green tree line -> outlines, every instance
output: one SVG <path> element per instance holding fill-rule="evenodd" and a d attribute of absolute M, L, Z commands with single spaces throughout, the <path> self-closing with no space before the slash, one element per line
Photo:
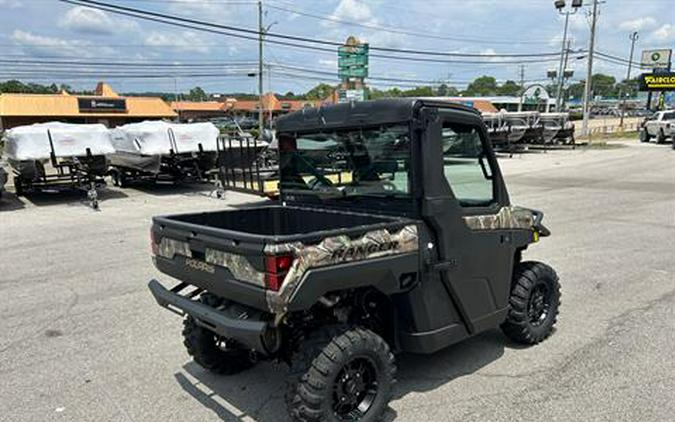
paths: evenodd
<path fill-rule="evenodd" d="M 405 89 L 394 87 L 386 89 L 381 89 L 374 87 L 367 88 L 367 97 L 373 99 L 396 97 L 468 96 L 518 96 L 522 91 L 522 86 L 513 80 L 508 80 L 500 84 L 491 76 L 483 75 L 473 80 L 464 90 L 444 83 L 434 86 L 422 86 Z M 597 97 L 610 98 L 616 98 L 621 94 L 633 97 L 637 94 L 637 79 L 625 80 L 618 82 L 615 77 L 599 73 L 592 76 L 593 95 Z M 78 91 L 66 84 L 55 84 L 45 85 L 34 83 L 26 83 L 16 80 L 10 80 L 5 82 L 0 82 L 0 93 L 54 94 L 64 90 L 72 94 L 91 95 L 93 91 Z M 322 100 L 328 97 L 337 89 L 337 85 L 321 83 L 304 93 L 285 92 L 276 94 L 280 99 L 291 100 Z M 197 86 L 191 89 L 186 93 L 179 93 L 177 98 L 192 101 L 205 101 L 211 98 L 202 88 Z M 585 84 L 583 80 L 571 84 L 566 87 L 566 97 L 577 99 L 582 98 Z M 167 101 L 173 101 L 176 97 L 176 93 L 159 92 L 126 93 L 129 96 L 151 96 L 160 97 Z M 229 93 L 222 96 L 244 99 L 256 99 L 257 95 L 244 93 Z M 555 96 L 557 87 L 553 84 L 548 84 L 547 88 L 551 96 Z"/>

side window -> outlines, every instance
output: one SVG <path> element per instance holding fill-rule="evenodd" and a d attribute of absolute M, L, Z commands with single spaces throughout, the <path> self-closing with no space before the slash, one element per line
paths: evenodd
<path fill-rule="evenodd" d="M 493 174 L 485 152 L 479 129 L 474 126 L 444 122 L 442 132 L 444 174 L 455 196 L 463 207 L 470 207 L 487 206 L 494 202 Z"/>

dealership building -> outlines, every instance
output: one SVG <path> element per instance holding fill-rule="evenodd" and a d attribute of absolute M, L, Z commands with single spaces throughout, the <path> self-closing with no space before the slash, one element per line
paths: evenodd
<path fill-rule="evenodd" d="M 160 98 L 154 97 L 131 97 L 119 96 L 107 83 L 99 83 L 93 95 L 72 95 L 64 91 L 59 94 L 32 94 L 10 93 L 0 94 L 0 130 L 7 129 L 18 126 L 51 121 L 57 121 L 71 123 L 101 123 L 109 127 L 113 127 L 128 123 L 146 120 L 169 119 L 175 119 L 178 115 L 167 103 Z"/>

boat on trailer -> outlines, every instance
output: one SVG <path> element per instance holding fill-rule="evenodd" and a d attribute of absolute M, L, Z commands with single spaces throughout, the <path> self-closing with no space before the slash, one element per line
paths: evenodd
<path fill-rule="evenodd" d="M 186 180 L 201 182 L 207 180 L 207 175 L 216 165 L 219 130 L 211 123 L 194 123 L 184 124 L 161 121 L 147 121 L 120 126 L 110 131 L 115 151 L 110 157 L 109 173 L 116 185 L 123 186 L 134 180 L 169 181 L 178 182 Z"/>
<path fill-rule="evenodd" d="M 103 124 L 71 124 L 59 122 L 49 122 L 11 128 L 4 133 L 5 144 L 4 155 L 13 171 L 15 191 L 19 197 L 37 191 L 58 191 L 66 189 L 77 189 L 86 191 L 92 208 L 98 208 L 98 188 L 105 185 L 104 177 L 107 170 L 107 155 L 114 152 L 108 129 Z"/>

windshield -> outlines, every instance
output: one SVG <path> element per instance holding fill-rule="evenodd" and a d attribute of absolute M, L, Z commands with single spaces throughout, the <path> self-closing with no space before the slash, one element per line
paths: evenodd
<path fill-rule="evenodd" d="M 409 129 L 408 124 L 396 124 L 362 129 L 329 131 L 291 136 L 283 134 L 279 140 L 281 181 L 279 186 L 287 199 L 294 200 L 300 195 L 305 199 L 320 200 L 355 200 L 359 198 L 384 198 L 398 200 L 410 198 L 409 176 L 411 155 Z"/>

